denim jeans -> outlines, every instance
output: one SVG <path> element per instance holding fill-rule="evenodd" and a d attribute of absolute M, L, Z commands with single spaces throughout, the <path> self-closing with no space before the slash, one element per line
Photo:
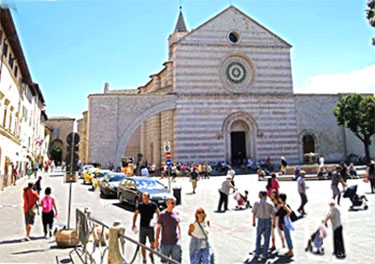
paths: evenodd
<path fill-rule="evenodd" d="M 258 219 L 257 231 L 256 242 L 256 248 L 255 253 L 259 255 L 260 254 L 261 246 L 261 240 L 262 234 L 264 231 L 265 235 L 265 239 L 263 249 L 263 253 L 264 257 L 266 257 L 268 252 L 268 248 L 270 239 L 272 222 L 271 219 Z"/>
<path fill-rule="evenodd" d="M 171 258 L 172 259 L 177 261 L 181 263 L 182 255 L 182 250 L 180 244 L 168 245 L 162 244 L 161 243 L 160 248 L 161 253 Z M 167 263 L 165 262 L 161 261 L 163 262 L 161 263 Z"/>
<path fill-rule="evenodd" d="M 210 264 L 210 257 L 209 248 L 207 247 L 203 249 L 197 249 L 191 257 L 190 255 L 190 263 L 193 264 Z"/>
<path fill-rule="evenodd" d="M 285 239 L 287 243 L 288 248 L 289 250 L 293 250 L 293 246 L 291 237 L 290 230 L 284 223 L 282 226 L 284 233 Z"/>

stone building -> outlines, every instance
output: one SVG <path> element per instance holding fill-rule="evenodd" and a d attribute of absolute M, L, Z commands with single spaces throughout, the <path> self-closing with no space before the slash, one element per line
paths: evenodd
<path fill-rule="evenodd" d="M 47 117 L 45 110 L 45 101 L 38 84 L 33 82 L 23 51 L 11 13 L 9 9 L 0 8 L 0 49 L 1 53 L 0 72 L 0 188 L 5 187 L 11 183 L 12 169 L 17 168 L 18 176 L 23 176 L 26 172 L 27 166 L 31 166 L 32 161 L 40 163 L 46 161 L 46 146 L 48 143 L 48 130 L 45 129 L 45 124 Z"/>
<path fill-rule="evenodd" d="M 57 163 L 61 163 L 61 162 L 66 160 L 67 150 L 68 145 L 66 141 L 67 136 L 73 131 L 74 118 L 66 117 L 50 117 L 47 123 L 48 127 L 53 128 L 50 137 L 50 142 L 48 152 L 53 160 L 54 159 Z"/>
<path fill-rule="evenodd" d="M 83 118 L 77 120 L 78 133 L 80 137 L 78 155 L 83 164 L 87 164 L 88 163 L 87 150 L 88 145 L 87 132 L 87 131 L 88 111 L 84 111 L 83 114 Z"/>
<path fill-rule="evenodd" d="M 164 161 L 163 142 L 171 142 L 173 160 L 181 162 L 212 162 L 225 161 L 231 163 L 237 163 L 244 159 L 263 160 L 269 155 L 274 162 L 278 162 L 281 156 L 285 156 L 289 163 L 302 163 L 304 153 L 315 152 L 324 156 L 327 161 L 338 161 L 352 154 L 363 155 L 363 144 L 348 130 L 338 125 L 332 111 L 342 95 L 308 94 L 293 94 L 293 88 L 290 53 L 292 46 L 287 42 L 232 5 L 192 31 L 188 31 L 181 11 L 175 29 L 168 39 L 169 56 L 161 71 L 152 75 L 149 82 L 135 90 L 112 90 L 106 85 L 104 93 L 89 95 L 87 130 L 88 145 L 87 150 L 88 162 L 112 163 L 118 166 L 123 156 L 134 156 L 141 151 L 147 161 L 158 164 Z M 374 157 L 374 147 L 371 153 Z"/>

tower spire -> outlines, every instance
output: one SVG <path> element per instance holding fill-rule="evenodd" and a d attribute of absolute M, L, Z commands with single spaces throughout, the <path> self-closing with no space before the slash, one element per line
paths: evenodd
<path fill-rule="evenodd" d="M 188 32 L 184 18 L 182 11 L 182 6 L 180 6 L 180 11 L 176 26 L 174 32 Z"/>

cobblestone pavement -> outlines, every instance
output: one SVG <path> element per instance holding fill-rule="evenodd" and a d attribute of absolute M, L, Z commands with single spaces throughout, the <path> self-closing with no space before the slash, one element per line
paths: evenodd
<path fill-rule="evenodd" d="M 291 260 L 277 257 L 267 260 L 267 263 L 375 263 L 372 252 L 374 243 L 375 225 L 375 195 L 367 194 L 369 207 L 368 211 L 347 212 L 351 202 L 347 199 L 342 199 L 342 215 L 347 256 L 346 260 L 337 260 L 332 254 L 332 231 L 330 225 L 328 229 L 328 237 L 324 240 L 325 256 L 313 255 L 304 251 L 308 239 L 311 234 L 318 226 L 329 210 L 328 201 L 331 196 L 330 181 L 308 181 L 308 197 L 309 201 L 305 208 L 308 215 L 304 218 L 294 223 L 296 229 L 292 234 L 295 255 Z M 250 254 L 255 248 L 255 228 L 251 226 L 251 210 L 238 211 L 234 209 L 235 203 L 232 194 L 229 199 L 229 206 L 231 210 L 224 213 L 215 213 L 219 196 L 217 191 L 225 177 L 213 177 L 198 181 L 197 194 L 191 194 L 191 186 L 188 179 L 179 179 L 173 185 L 182 187 L 182 204 L 176 207 L 181 217 L 183 258 L 183 263 L 188 263 L 188 247 L 190 239 L 187 234 L 188 226 L 194 219 L 195 209 L 201 206 L 205 209 L 212 224 L 209 236 L 214 249 L 216 262 L 221 264 L 250 263 L 258 263 Z M 42 229 L 41 220 L 37 219 L 30 235 L 35 238 L 29 242 L 22 241 L 25 235 L 22 207 L 22 189 L 27 183 L 29 179 L 25 178 L 19 181 L 16 186 L 9 187 L 0 193 L 0 263 L 56 263 L 56 256 L 63 260 L 61 263 L 67 263 L 66 259 L 71 249 L 56 249 L 53 238 L 47 239 L 42 238 Z M 109 225 L 117 219 L 127 228 L 127 235 L 137 237 L 130 229 L 133 214 L 131 206 L 120 206 L 117 199 L 100 199 L 98 191 L 90 191 L 90 186 L 81 184 L 81 182 L 73 184 L 71 227 L 75 225 L 75 208 L 82 208 L 88 207 L 92 210 L 93 215 Z M 69 185 L 63 182 L 63 178 L 61 172 L 43 176 L 42 187 L 52 186 L 53 193 L 56 197 L 59 214 L 57 222 L 66 224 Z M 266 182 L 258 182 L 256 175 L 236 176 L 236 185 L 240 190 L 249 189 L 252 205 L 257 198 L 258 191 L 265 187 Z M 288 194 L 288 202 L 295 211 L 299 205 L 300 199 L 298 195 L 296 182 L 280 182 L 280 191 Z M 360 180 L 350 180 L 348 185 L 359 184 L 358 193 L 365 193 L 369 191 L 369 185 Z M 135 247 L 127 243 L 127 259 L 129 260 Z M 277 239 L 277 246 L 281 247 L 281 242 Z M 280 253 L 284 253 L 286 249 L 280 249 Z M 137 263 L 141 263 L 138 257 Z M 74 260 L 78 263 L 76 256 Z"/>

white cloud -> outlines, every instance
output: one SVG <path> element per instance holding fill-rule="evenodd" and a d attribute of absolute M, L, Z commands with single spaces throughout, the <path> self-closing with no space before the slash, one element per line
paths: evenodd
<path fill-rule="evenodd" d="M 375 93 L 375 63 L 362 69 L 355 70 L 348 74 L 341 73 L 330 75 L 320 75 L 312 77 L 307 81 L 306 86 L 303 92 L 308 93 L 371 93 Z"/>

